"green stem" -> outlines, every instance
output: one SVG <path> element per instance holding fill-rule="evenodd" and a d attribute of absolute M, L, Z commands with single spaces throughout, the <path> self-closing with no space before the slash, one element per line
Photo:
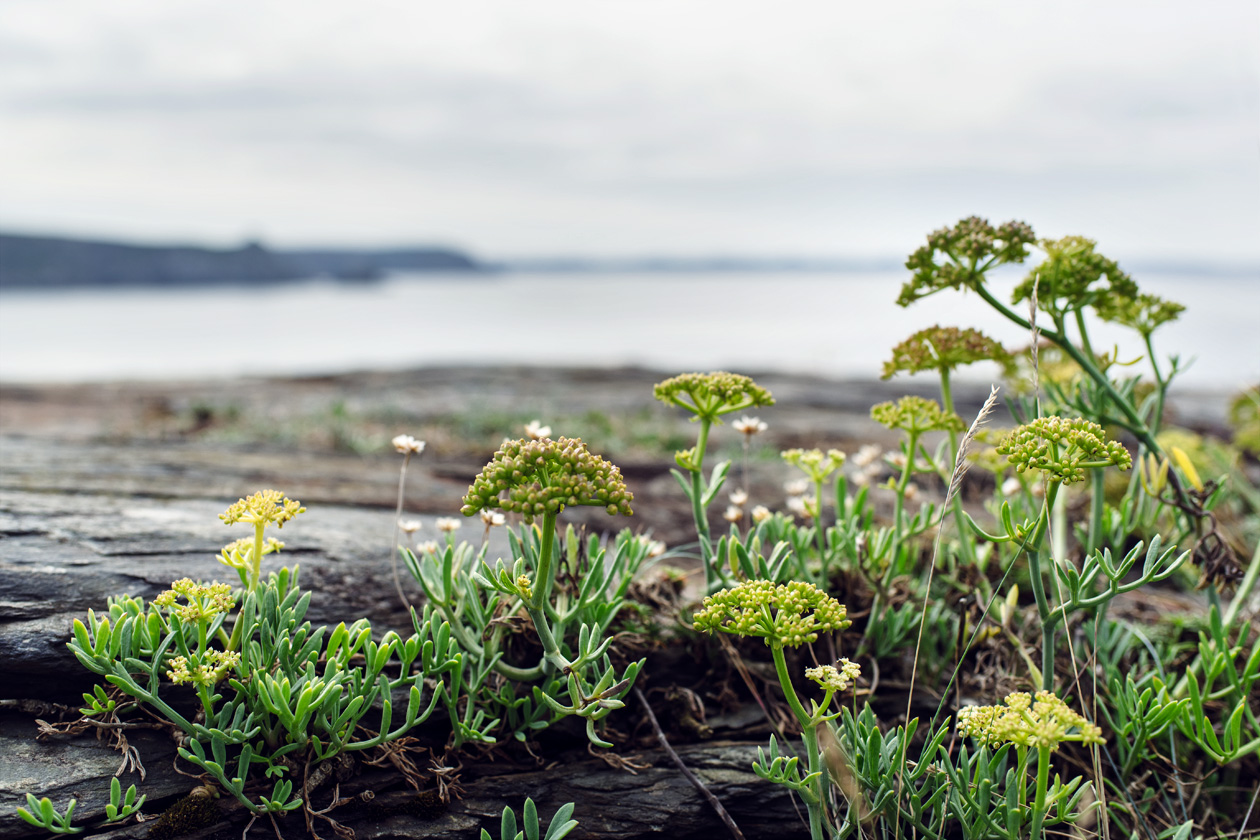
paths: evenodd
<path fill-rule="evenodd" d="M 1153 348 L 1152 337 L 1150 333 L 1144 333 L 1143 338 L 1157 388 L 1157 400 L 1155 412 L 1150 424 L 1152 430 L 1156 435 L 1161 427 L 1166 396 L 1169 382 L 1163 378 Z"/>
<path fill-rule="evenodd" d="M 261 569 L 261 564 L 263 553 L 265 521 L 256 521 L 255 526 L 255 535 L 251 552 L 251 570 L 250 587 L 251 591 L 256 591 L 260 583 Z"/>
<path fill-rule="evenodd" d="M 718 570 L 714 568 L 713 550 L 706 510 L 702 507 L 702 499 L 704 492 L 703 464 L 707 447 L 707 441 L 712 421 L 709 417 L 701 415 L 699 419 L 700 429 L 692 460 L 690 501 L 705 571 L 706 583 L 706 590 L 712 590 L 715 579 L 720 577 Z"/>
<path fill-rule="evenodd" d="M 1087 542 L 1084 548 L 1087 557 L 1100 546 L 1103 515 L 1105 511 L 1105 475 L 1100 471 L 1094 471 L 1091 475 L 1091 490 L 1090 513 L 1087 535 Z M 1091 359 L 1095 358 L 1085 322 L 1082 309 L 1075 309 L 1074 314 L 1084 353 Z M 1096 413 L 1093 419 L 1104 425 L 1108 401 L 1105 395 L 1095 395 L 1100 396 L 1093 408 Z M 1061 332 L 1066 335 L 1062 320 L 1056 319 Z"/>
<path fill-rule="evenodd" d="M 1094 470 L 1091 474 L 1091 487 L 1090 516 L 1088 525 L 1087 542 L 1084 548 L 1084 554 L 1087 558 L 1097 549 L 1101 547 L 1103 522 L 1105 510 L 1105 473 L 1101 470 Z"/>
<path fill-rule="evenodd" d="M 919 433 L 915 431 L 907 432 L 908 438 L 907 457 L 896 490 L 894 517 L 894 538 L 891 555 L 896 556 L 896 550 L 903 538 L 905 530 L 904 498 L 913 470 Z"/>
<path fill-rule="evenodd" d="M 1067 353 L 1107 394 L 1125 416 L 1126 420 L 1132 424 L 1132 432 L 1153 452 L 1162 454 L 1162 450 L 1156 442 L 1148 426 L 1144 423 L 1134 407 L 1120 395 L 1113 384 L 1095 365 L 1092 358 L 1088 358 L 1060 332 L 1039 326 L 1040 334 L 1052 341 Z M 996 299 L 983 283 L 977 283 L 975 289 L 980 296 L 1006 318 L 1026 329 L 1031 329 L 1031 324 Z"/>
<path fill-rule="evenodd" d="M 1054 675 L 1054 623 L 1052 619 L 1052 612 L 1046 596 L 1040 561 L 1040 555 L 1045 533 L 1049 524 L 1050 511 L 1055 502 L 1059 487 L 1059 482 L 1049 482 L 1042 510 L 1027 548 L 1029 563 L 1030 580 L 1042 626 L 1042 688 L 1047 691 L 1052 690 Z"/>
<path fill-rule="evenodd" d="M 794 689 L 788 672 L 783 648 L 777 645 L 771 645 L 777 676 L 792 713 L 802 728 L 802 736 L 808 761 L 808 773 L 812 774 L 822 771 L 822 758 L 817 742 L 816 724 L 805 710 Z M 807 806 L 812 840 L 825 840 L 823 829 L 823 811 L 824 805 L 823 780 L 827 773 L 823 772 L 811 782 L 809 796 L 803 796 Z"/>
<path fill-rule="evenodd" d="M 535 629 L 543 646 L 545 659 L 561 671 L 566 670 L 571 664 L 561 653 L 558 645 L 552 633 L 544 608 L 548 601 L 553 582 L 552 560 L 555 538 L 556 513 L 548 510 L 544 515 L 535 584 L 530 598 L 525 600 L 524 604 L 535 625 Z"/>
<path fill-rule="evenodd" d="M 555 540 L 556 513 L 549 510 L 544 513 L 541 529 L 541 539 L 535 581 L 531 598 L 526 600 L 526 607 L 540 612 L 548 601 L 553 584 L 552 559 Z"/>
<path fill-rule="evenodd" d="M 815 498 L 817 506 L 816 527 L 816 540 L 820 563 L 821 587 L 826 592 L 829 585 L 829 577 L 828 558 L 825 548 L 825 532 L 826 528 L 823 518 L 823 479 L 818 477 L 815 481 Z"/>
<path fill-rule="evenodd" d="M 1046 804 L 1050 758 L 1050 747 L 1038 747 L 1036 785 L 1030 833 L 1030 838 L 1038 838 L 1042 836 L 1042 828 L 1047 809 Z"/>
<path fill-rule="evenodd" d="M 942 401 L 942 406 L 947 415 L 955 413 L 949 370 L 943 368 L 939 370 Z M 957 461 L 958 447 L 957 433 L 952 428 L 947 431 L 950 448 L 950 460 L 951 464 Z"/>

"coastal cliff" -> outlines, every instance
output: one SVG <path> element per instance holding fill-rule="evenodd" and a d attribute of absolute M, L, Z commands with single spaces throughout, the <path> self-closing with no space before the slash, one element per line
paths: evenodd
<path fill-rule="evenodd" d="M 52 237 L 0 234 L 0 288 L 29 288 L 34 289 L 141 286 L 175 287 L 220 284 L 276 283 L 325 276 L 348 280 L 375 280 L 390 271 L 477 271 L 485 269 L 471 257 L 456 250 L 445 248 L 274 250 L 253 242 L 237 248 L 218 249 L 195 246 L 152 246 Z"/>

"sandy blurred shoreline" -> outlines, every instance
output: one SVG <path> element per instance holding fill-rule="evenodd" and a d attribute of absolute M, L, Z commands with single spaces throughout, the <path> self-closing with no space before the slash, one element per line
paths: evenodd
<path fill-rule="evenodd" d="M 400 371 L 367 371 L 325 376 L 36 385 L 0 383 L 0 490 L 192 498 L 234 498 L 262 487 L 278 487 L 304 502 L 392 508 L 396 500 L 398 463 L 388 443 L 393 435 L 408 432 L 429 442 L 408 477 L 407 509 L 417 513 L 454 514 L 471 479 L 505 436 L 521 436 L 523 423 L 535 418 L 553 427 L 553 435 L 581 436 L 622 468 L 638 500 L 636 523 L 674 540 L 686 537 L 689 516 L 669 470 L 674 449 L 690 445 L 695 433 L 680 412 L 654 401 L 652 386 L 673 373 L 640 368 L 500 367 L 437 367 Z M 776 454 L 785 447 L 835 447 L 852 453 L 865 442 L 895 445 L 895 437 L 869 419 L 870 405 L 911 392 L 936 397 L 936 385 L 930 377 L 838 380 L 814 376 L 749 372 L 776 397 L 776 405 L 754 412 L 770 425 L 750 453 L 750 481 L 754 503 L 781 506 L 784 469 Z M 1170 407 L 1181 424 L 1213 430 L 1223 421 L 1227 393 L 1176 395 Z M 962 383 L 954 390 L 959 413 L 970 422 L 988 392 L 988 386 Z M 727 426 L 712 437 L 715 453 L 742 463 L 741 437 Z M 993 422 L 1008 422 L 1004 410 Z"/>

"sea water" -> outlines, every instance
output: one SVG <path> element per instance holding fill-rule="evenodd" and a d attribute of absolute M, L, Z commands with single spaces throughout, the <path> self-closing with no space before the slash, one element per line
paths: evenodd
<path fill-rule="evenodd" d="M 903 309 L 894 303 L 905 272 L 509 273 L 491 274 L 397 274 L 377 283 L 351 284 L 322 280 L 273 286 L 178 289 L 77 290 L 54 292 L 8 291 L 0 294 L 0 382 L 33 382 L 292 375 L 459 364 L 645 366 L 666 371 L 720 369 L 809 373 L 838 377 L 875 377 L 891 346 L 918 329 L 935 324 L 978 327 L 1009 346 L 1028 344 L 1028 333 L 996 314 L 974 294 L 945 291 Z M 1189 387 L 1233 389 L 1260 380 L 1260 284 L 1253 277 L 1156 275 L 1138 279 L 1143 289 L 1188 305 L 1180 320 L 1156 332 L 1157 354 L 1179 353 L 1191 365 L 1181 381 Z M 1102 324 L 1092 329 L 1096 351 L 1118 344 L 1122 361 L 1143 355 L 1141 343 L 1126 331 Z M 965 378 L 985 380 L 995 372 L 978 366 Z M 996 292 L 1008 296 L 1014 277 Z"/>

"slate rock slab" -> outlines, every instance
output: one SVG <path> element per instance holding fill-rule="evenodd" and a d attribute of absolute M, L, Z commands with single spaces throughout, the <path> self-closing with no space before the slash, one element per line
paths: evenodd
<path fill-rule="evenodd" d="M 226 527 L 217 517 L 234 499 L 164 499 L 4 490 L 0 492 L 0 650 L 5 652 L 0 697 L 75 702 L 92 678 L 66 648 L 73 620 L 104 609 L 108 596 L 125 593 L 150 598 L 181 577 L 235 582 L 235 572 L 216 560 L 220 547 L 246 533 L 245 526 Z M 313 504 L 277 534 L 287 546 L 270 567 L 299 564 L 301 585 L 313 592 L 308 618 L 317 626 L 368 616 L 378 634 L 390 629 L 411 633 L 410 620 L 394 592 L 389 562 L 393 535 L 393 511 Z M 507 545 L 501 528 L 491 534 L 491 557 L 506 553 Z M 418 601 L 419 589 L 401 569 L 406 593 Z M 432 517 L 415 517 L 423 522 L 420 534 L 436 535 Z"/>

